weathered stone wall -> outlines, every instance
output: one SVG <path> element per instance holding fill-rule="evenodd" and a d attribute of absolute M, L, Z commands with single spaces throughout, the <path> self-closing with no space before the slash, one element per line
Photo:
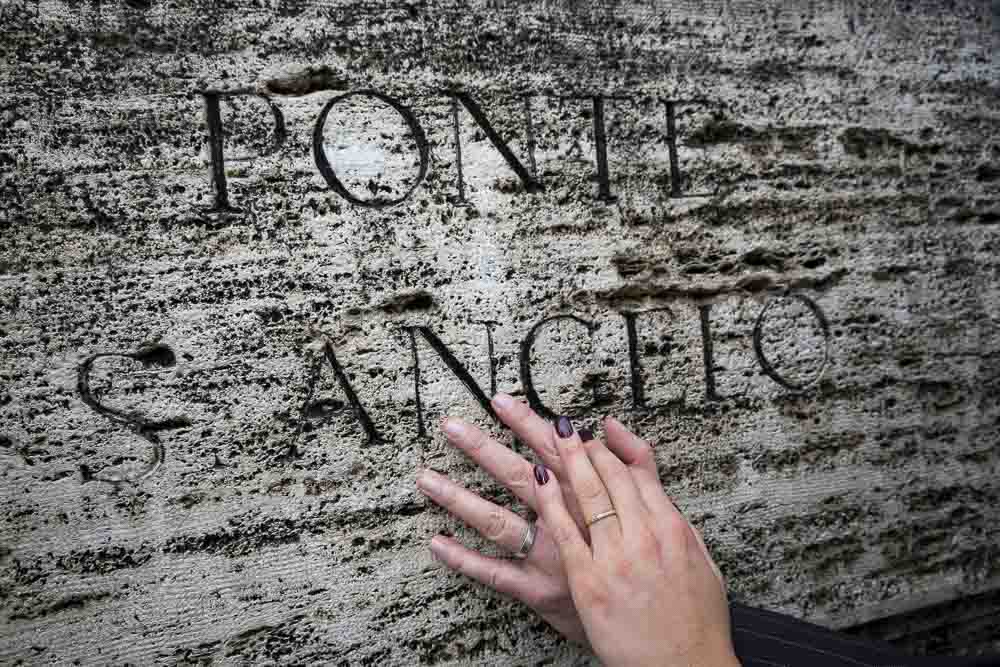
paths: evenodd
<path fill-rule="evenodd" d="M 0 0 L 0 283 L 1 657 L 4 662 L 159 663 L 322 661 L 337 664 L 577 664 L 583 659 L 519 606 L 441 570 L 426 550 L 429 537 L 443 529 L 490 548 L 415 492 L 417 467 L 431 466 L 508 503 L 511 498 L 444 443 L 435 425 L 446 412 L 492 424 L 476 397 L 496 386 L 588 423 L 611 411 L 653 442 L 668 490 L 704 532 L 737 597 L 836 627 L 853 626 L 933 651 L 997 645 L 1000 392 L 1000 201 L 999 8 L 987 1 L 472 2 Z M 521 167 L 516 172 L 465 105 L 451 101 L 448 90 L 468 92 Z M 394 206 L 358 206 L 333 189 L 317 165 L 327 160 L 352 198 L 407 198 Z M 371 96 L 356 95 L 335 104 L 316 134 L 321 111 L 338 94 L 370 88 L 413 111 L 406 117 Z"/>

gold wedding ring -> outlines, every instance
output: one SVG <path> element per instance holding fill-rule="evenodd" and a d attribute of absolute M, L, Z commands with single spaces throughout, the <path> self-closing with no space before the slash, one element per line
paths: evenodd
<path fill-rule="evenodd" d="M 601 520 L 609 517 L 617 515 L 617 512 L 613 509 L 593 515 L 593 516 L 588 519 L 587 523 L 588 527 L 591 526 Z"/>

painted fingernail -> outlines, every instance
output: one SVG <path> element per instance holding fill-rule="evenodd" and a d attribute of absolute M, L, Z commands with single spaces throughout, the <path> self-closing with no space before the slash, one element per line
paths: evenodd
<path fill-rule="evenodd" d="M 543 466 L 537 463 L 534 467 L 534 475 L 536 480 L 539 485 L 545 485 L 549 480 L 549 475 L 547 469 Z"/>
<path fill-rule="evenodd" d="M 514 402 L 513 397 L 504 393 L 498 393 L 493 397 L 492 402 L 495 407 L 501 410 L 506 410 L 513 406 Z"/>
<path fill-rule="evenodd" d="M 592 430 L 588 428 L 581 428 L 579 431 L 579 435 L 582 442 L 586 442 L 595 439 Z"/>
<path fill-rule="evenodd" d="M 556 431 L 560 437 L 565 438 L 572 436 L 574 430 L 571 422 L 569 418 L 565 416 L 559 416 L 556 422 Z"/>

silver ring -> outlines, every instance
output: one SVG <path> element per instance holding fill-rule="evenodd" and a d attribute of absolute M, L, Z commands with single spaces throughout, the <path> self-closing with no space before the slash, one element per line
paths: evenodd
<path fill-rule="evenodd" d="M 512 556 L 516 559 L 526 559 L 533 546 L 536 538 L 537 531 L 536 524 L 532 522 L 528 522 L 520 547 Z"/>

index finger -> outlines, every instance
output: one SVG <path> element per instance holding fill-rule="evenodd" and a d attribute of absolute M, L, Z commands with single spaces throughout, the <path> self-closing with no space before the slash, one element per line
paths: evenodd
<path fill-rule="evenodd" d="M 571 584 L 584 574 L 592 561 L 593 553 L 585 541 L 578 525 L 568 512 L 558 479 L 542 465 L 535 465 L 534 476 L 536 483 L 536 491 L 539 498 L 539 514 L 550 529 L 552 538 L 558 549 L 568 578 Z"/>
<path fill-rule="evenodd" d="M 550 423 L 541 417 L 525 403 L 517 400 L 508 394 L 498 393 L 493 397 L 491 404 L 503 423 L 513 430 L 517 437 L 526 443 L 541 459 L 546 467 L 560 475 L 563 471 L 563 465 L 554 441 Z"/>
<path fill-rule="evenodd" d="M 442 424 L 442 428 L 449 440 L 480 466 L 492 477 L 515 494 L 517 498 L 537 512 L 537 506 L 533 476 L 533 467 L 529 462 L 476 427 L 460 419 L 449 417 Z"/>

